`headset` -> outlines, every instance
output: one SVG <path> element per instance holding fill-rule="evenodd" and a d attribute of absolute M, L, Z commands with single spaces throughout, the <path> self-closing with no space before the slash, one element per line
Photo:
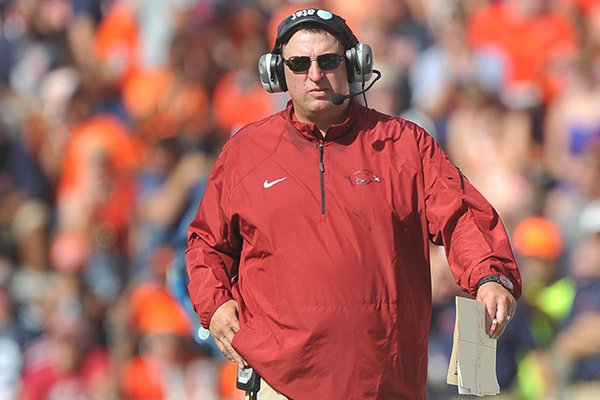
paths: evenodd
<path fill-rule="evenodd" d="M 344 19 L 328 11 L 321 9 L 306 9 L 297 11 L 282 21 L 277 28 L 277 36 L 273 50 L 269 53 L 262 55 L 259 60 L 258 66 L 261 83 L 267 92 L 274 93 L 287 91 L 284 72 L 284 60 L 282 54 L 282 47 L 296 31 L 306 26 L 316 26 L 324 29 L 340 40 L 345 49 L 345 62 L 348 74 L 348 83 L 370 81 L 373 70 L 373 56 L 371 47 L 366 44 L 360 43 L 349 27 Z"/>

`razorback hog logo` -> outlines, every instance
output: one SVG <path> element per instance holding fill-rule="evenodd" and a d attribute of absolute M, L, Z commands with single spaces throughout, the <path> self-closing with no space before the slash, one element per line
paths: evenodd
<path fill-rule="evenodd" d="M 372 183 L 380 183 L 383 181 L 381 177 L 377 176 L 376 174 L 368 170 L 364 169 L 355 172 L 351 175 L 346 177 L 350 180 L 351 185 L 366 185 Z"/>

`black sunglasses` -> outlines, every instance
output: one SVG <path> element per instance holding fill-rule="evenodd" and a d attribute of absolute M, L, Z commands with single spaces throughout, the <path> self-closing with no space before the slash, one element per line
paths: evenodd
<path fill-rule="evenodd" d="M 328 54 L 323 54 L 316 57 L 317 64 L 321 70 L 331 70 L 337 68 L 344 58 L 344 56 L 334 53 L 326 53 Z M 312 61 L 311 57 L 305 56 L 293 56 L 288 59 L 284 59 L 284 63 L 289 67 L 291 71 L 296 72 L 304 72 L 308 71 L 311 65 Z"/>

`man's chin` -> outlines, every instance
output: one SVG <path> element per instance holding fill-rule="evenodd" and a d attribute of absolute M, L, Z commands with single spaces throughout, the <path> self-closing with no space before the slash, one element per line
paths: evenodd
<path fill-rule="evenodd" d="M 324 98 L 322 99 L 313 99 L 309 102 L 304 104 L 300 107 L 296 106 L 296 112 L 301 114 L 310 120 L 313 121 L 326 117 L 325 118 L 329 119 L 335 114 L 339 113 L 340 109 L 335 105 L 332 102 L 330 98 Z"/>
<path fill-rule="evenodd" d="M 311 101 L 310 108 L 312 111 L 317 112 L 332 109 L 334 106 L 330 95 L 326 95 L 328 96 L 324 96 L 317 98 L 313 99 L 313 101 Z"/>

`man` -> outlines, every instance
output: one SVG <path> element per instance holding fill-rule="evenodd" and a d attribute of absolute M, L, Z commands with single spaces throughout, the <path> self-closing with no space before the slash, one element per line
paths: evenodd
<path fill-rule="evenodd" d="M 429 240 L 445 247 L 454 277 L 463 290 L 483 301 L 497 323 L 496 336 L 504 329 L 521 291 L 521 281 L 505 230 L 496 212 L 448 160 L 433 139 L 416 124 L 376 112 L 338 95 L 349 91 L 349 83 L 368 78 L 372 62 L 368 47 L 359 43 L 342 18 L 323 10 L 301 10 L 281 22 L 274 50 L 261 58 L 259 67 L 263 84 L 268 91 L 289 91 L 291 99 L 285 110 L 245 127 L 228 141 L 216 162 L 199 210 L 189 229 L 186 258 L 190 277 L 189 294 L 203 325 L 209 328 L 222 353 L 241 366 L 250 365 L 264 379 L 258 398 L 273 390 L 283 399 L 425 399 L 427 344 L 431 311 Z"/>

